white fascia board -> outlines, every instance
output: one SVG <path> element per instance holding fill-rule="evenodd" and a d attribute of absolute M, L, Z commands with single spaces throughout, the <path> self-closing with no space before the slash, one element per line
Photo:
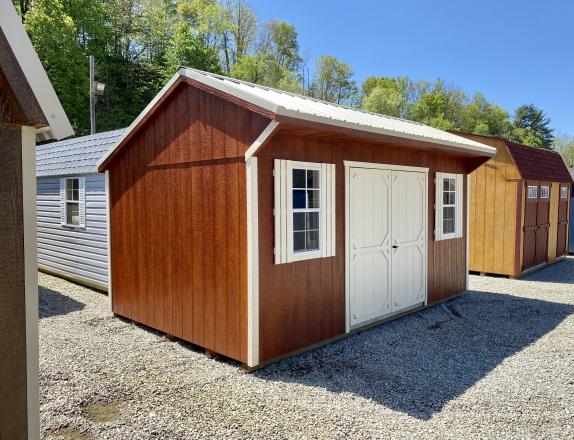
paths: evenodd
<path fill-rule="evenodd" d="M 233 78 L 220 77 L 214 74 L 204 74 L 189 68 L 182 68 L 188 78 L 195 80 L 208 86 L 257 106 L 275 114 L 278 107 L 276 103 L 272 101 L 240 89 Z M 236 81 L 246 87 L 253 87 L 241 81 Z"/>
<path fill-rule="evenodd" d="M 361 131 L 413 140 L 435 144 L 438 146 L 451 146 L 465 151 L 479 153 L 493 157 L 496 153 L 496 149 L 476 142 L 467 143 L 465 138 L 460 137 L 461 142 L 455 142 L 433 137 L 428 137 L 416 134 L 393 130 L 390 130 L 348 121 L 300 112 L 279 106 L 276 111 L 276 114 L 297 119 L 307 120 L 313 122 Z"/>
<path fill-rule="evenodd" d="M 130 125 L 124 132 L 118 140 L 105 154 L 97 163 L 97 169 L 108 159 L 122 142 L 129 136 L 142 120 L 157 104 L 174 84 L 182 75 L 182 69 L 179 69 L 164 86 L 153 99 Z"/>
<path fill-rule="evenodd" d="M 13 5 L 10 0 L 0 0 L 0 27 L 6 38 L 19 65 L 22 70 L 31 89 L 50 127 L 49 133 L 42 132 L 42 138 L 62 139 L 73 135 L 74 131 L 69 121 L 49 79 Z"/>
<path fill-rule="evenodd" d="M 267 126 L 245 153 L 245 159 L 246 161 L 254 155 L 258 150 L 261 146 L 275 131 L 279 125 L 279 122 L 272 120 Z"/>

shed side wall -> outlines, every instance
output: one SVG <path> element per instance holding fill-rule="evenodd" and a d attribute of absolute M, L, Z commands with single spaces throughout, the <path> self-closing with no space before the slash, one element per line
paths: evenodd
<path fill-rule="evenodd" d="M 247 255 L 245 151 L 269 123 L 267 119 L 186 84 L 179 86 L 113 160 L 110 167 L 112 285 L 113 312 L 232 358 L 246 363 L 247 349 Z"/>
<path fill-rule="evenodd" d="M 103 289 L 107 289 L 107 281 L 108 269 L 106 202 L 104 174 L 86 175 L 86 192 L 85 196 L 86 206 L 86 228 L 75 228 L 61 225 L 60 214 L 60 177 L 45 177 L 37 179 L 38 252 L 38 263 L 41 269 L 48 270 Z"/>
<path fill-rule="evenodd" d="M 469 270 L 474 271 L 510 275 L 515 275 L 516 246 L 517 192 L 520 178 L 518 171 L 506 149 L 503 142 L 494 139 L 489 143 L 497 148 L 496 156 L 471 173 L 470 228 Z"/>
<path fill-rule="evenodd" d="M 378 145 L 338 140 L 334 138 L 329 140 L 279 133 L 262 151 L 258 157 L 259 179 L 259 194 L 260 324 L 260 362 L 265 361 L 344 333 L 345 325 L 345 190 L 344 160 L 424 167 L 429 168 L 428 304 L 454 296 L 464 290 L 466 279 L 466 237 L 434 242 L 434 181 L 436 171 L 466 174 L 464 160 L 426 151 L 409 150 L 391 145 Z M 277 265 L 273 264 L 274 230 L 273 206 L 274 202 L 273 159 L 334 163 L 336 168 L 336 256 Z M 462 212 L 466 213 L 466 201 Z"/>

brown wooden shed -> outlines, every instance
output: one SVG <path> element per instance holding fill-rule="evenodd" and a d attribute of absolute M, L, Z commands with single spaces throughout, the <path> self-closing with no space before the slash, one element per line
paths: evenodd
<path fill-rule="evenodd" d="M 99 164 L 109 179 L 111 256 L 111 291 L 113 312 L 239 361 L 251 368 L 386 319 L 456 296 L 465 290 L 467 280 L 466 253 L 466 175 L 496 153 L 492 147 L 413 122 L 365 112 L 182 67 Z"/>
<path fill-rule="evenodd" d="M 569 204 L 572 179 L 562 158 L 557 152 L 531 147 L 497 137 L 452 132 L 497 148 L 497 153 L 494 157 L 471 174 L 470 221 L 470 244 L 469 267 L 471 271 L 505 275 L 516 277 L 554 262 L 568 253 Z"/>
<path fill-rule="evenodd" d="M 73 135 L 72 128 L 24 29 L 11 1 L 0 0 L 0 245 L 0 439 L 37 439 L 40 435 L 39 417 L 38 350 L 38 297 L 36 251 L 35 140 L 54 139 Z"/>

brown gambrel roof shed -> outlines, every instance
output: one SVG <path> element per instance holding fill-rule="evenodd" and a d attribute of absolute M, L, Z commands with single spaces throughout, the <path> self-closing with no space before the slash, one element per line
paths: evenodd
<path fill-rule="evenodd" d="M 456 132 L 452 133 L 498 148 L 494 157 L 471 174 L 470 221 L 470 248 L 469 267 L 471 271 L 500 274 L 516 277 L 553 262 L 567 254 L 569 237 L 569 208 L 572 179 L 562 158 L 557 152 L 528 146 L 497 137 Z"/>
<path fill-rule="evenodd" d="M 252 368 L 416 309 L 462 294 L 467 284 L 467 174 L 493 156 L 497 150 L 484 144 L 417 123 L 353 109 L 193 69 L 181 68 L 99 163 L 99 169 L 108 176 L 112 308 L 115 313 L 236 360 Z"/>

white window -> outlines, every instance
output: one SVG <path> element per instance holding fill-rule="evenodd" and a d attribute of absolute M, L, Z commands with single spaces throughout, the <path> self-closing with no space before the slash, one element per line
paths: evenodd
<path fill-rule="evenodd" d="M 538 186 L 533 186 L 529 185 L 527 189 L 527 198 L 530 199 L 536 199 L 538 196 Z"/>
<path fill-rule="evenodd" d="M 567 199 L 568 197 L 568 187 L 562 186 L 560 189 L 560 197 L 563 199 Z"/>
<path fill-rule="evenodd" d="M 540 189 L 540 198 L 543 199 L 548 199 L 550 196 L 550 190 L 549 186 L 541 186 Z"/>
<path fill-rule="evenodd" d="M 275 160 L 274 166 L 275 196 L 274 212 L 275 216 L 275 263 L 278 264 L 314 258 L 335 256 L 335 165 L 329 164 Z"/>
<path fill-rule="evenodd" d="M 76 227 L 85 227 L 85 177 L 70 177 L 60 179 L 60 191 L 61 213 L 61 224 L 65 226 Z"/>
<path fill-rule="evenodd" d="M 435 212 L 435 239 L 439 240 L 462 237 L 464 229 L 463 220 L 463 174 L 458 174 L 436 173 L 436 189 Z"/>

